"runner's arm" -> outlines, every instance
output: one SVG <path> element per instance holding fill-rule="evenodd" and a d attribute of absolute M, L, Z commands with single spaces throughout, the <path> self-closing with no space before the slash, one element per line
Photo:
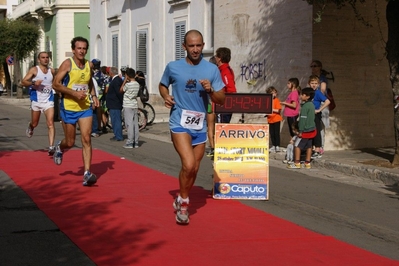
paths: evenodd
<path fill-rule="evenodd" d="M 165 107 L 169 108 L 170 109 L 175 103 L 173 96 L 170 95 L 167 87 L 161 83 L 159 85 L 159 90 L 160 94 L 164 100 L 165 102 Z"/>
<path fill-rule="evenodd" d="M 35 67 L 31 67 L 28 72 L 25 76 L 21 82 L 21 85 L 25 87 L 28 87 L 33 85 L 33 80 L 35 76 L 36 78 L 37 72 L 37 68 Z"/>
<path fill-rule="evenodd" d="M 58 92 L 64 95 L 69 95 L 74 98 L 78 100 L 82 100 L 86 98 L 87 95 L 85 91 L 77 91 L 70 89 L 63 85 L 62 80 L 67 74 L 70 71 L 71 67 L 71 63 L 70 59 L 66 59 L 60 66 L 56 76 L 54 77 L 53 82 L 53 89 Z M 92 86 L 93 87 L 92 83 L 90 78 L 91 87 Z"/>

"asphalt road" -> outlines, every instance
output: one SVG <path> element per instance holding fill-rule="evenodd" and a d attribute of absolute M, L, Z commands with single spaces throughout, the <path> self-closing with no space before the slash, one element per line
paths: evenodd
<path fill-rule="evenodd" d="M 382 183 L 376 182 L 325 170 L 295 171 L 283 168 L 281 163 L 270 161 L 270 201 L 243 201 L 243 203 L 295 223 L 322 234 L 333 236 L 341 240 L 373 252 L 399 261 L 399 200 L 397 194 L 384 188 Z M 0 250 L 0 265 L 28 265 L 23 262 L 41 261 L 46 265 L 90 265 L 90 260 L 50 221 L 35 206 L 23 192 L 15 187 L 12 182 L 0 170 Z M 176 177 L 180 168 L 180 161 L 172 145 L 165 141 L 165 136 L 146 138 L 144 134 L 140 137 L 140 149 L 125 149 L 109 140 L 113 133 L 108 133 L 92 140 L 94 147 L 125 158 Z M 4 104 L 0 106 L 0 151 L 44 149 L 47 145 L 47 132 L 43 116 L 31 140 L 24 135 L 30 116 L 29 110 L 16 106 Z M 211 161 L 205 157 L 202 163 L 196 185 L 211 190 L 213 169 Z M 56 123 L 57 139 L 61 139 L 62 135 L 61 125 Z M 57 243 L 64 243 L 62 248 L 57 246 Z M 147 133 L 151 132 L 152 127 L 148 126 Z M 80 147 L 80 141 L 77 139 L 76 146 Z M 3 262 L 21 262 L 9 264 Z M 33 225 L 28 222 L 35 221 Z M 1 161 L 0 165 L 6 162 Z"/>

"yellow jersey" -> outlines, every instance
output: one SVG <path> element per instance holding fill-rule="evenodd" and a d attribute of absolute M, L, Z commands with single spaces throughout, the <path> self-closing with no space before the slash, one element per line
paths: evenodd
<path fill-rule="evenodd" d="M 85 60 L 85 64 L 83 68 L 79 68 L 76 64 L 73 58 L 69 58 L 71 62 L 71 68 L 62 81 L 63 85 L 70 89 L 78 91 L 85 90 L 87 95 L 85 99 L 81 100 L 77 100 L 69 95 L 64 95 L 61 104 L 65 110 L 70 111 L 84 111 L 90 108 L 89 88 L 89 84 L 91 77 L 91 72 L 90 65 L 89 61 Z"/>

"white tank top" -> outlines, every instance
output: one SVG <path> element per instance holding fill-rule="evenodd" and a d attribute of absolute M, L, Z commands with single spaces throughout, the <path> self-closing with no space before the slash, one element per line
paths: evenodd
<path fill-rule="evenodd" d="M 53 101 L 53 92 L 52 87 L 53 77 L 50 67 L 45 75 L 42 71 L 39 66 L 35 66 L 37 67 L 37 74 L 35 78 L 32 80 L 42 80 L 42 81 L 41 85 L 37 86 L 32 86 L 31 96 L 31 100 L 39 102 L 44 102 Z"/>

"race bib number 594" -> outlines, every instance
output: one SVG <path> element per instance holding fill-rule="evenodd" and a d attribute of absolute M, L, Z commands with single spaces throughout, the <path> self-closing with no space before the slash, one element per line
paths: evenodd
<path fill-rule="evenodd" d="M 194 111 L 188 110 L 182 110 L 182 114 L 180 123 L 183 128 L 185 128 L 197 130 L 201 130 L 203 127 L 205 117 L 205 113 L 201 112 Z"/>

